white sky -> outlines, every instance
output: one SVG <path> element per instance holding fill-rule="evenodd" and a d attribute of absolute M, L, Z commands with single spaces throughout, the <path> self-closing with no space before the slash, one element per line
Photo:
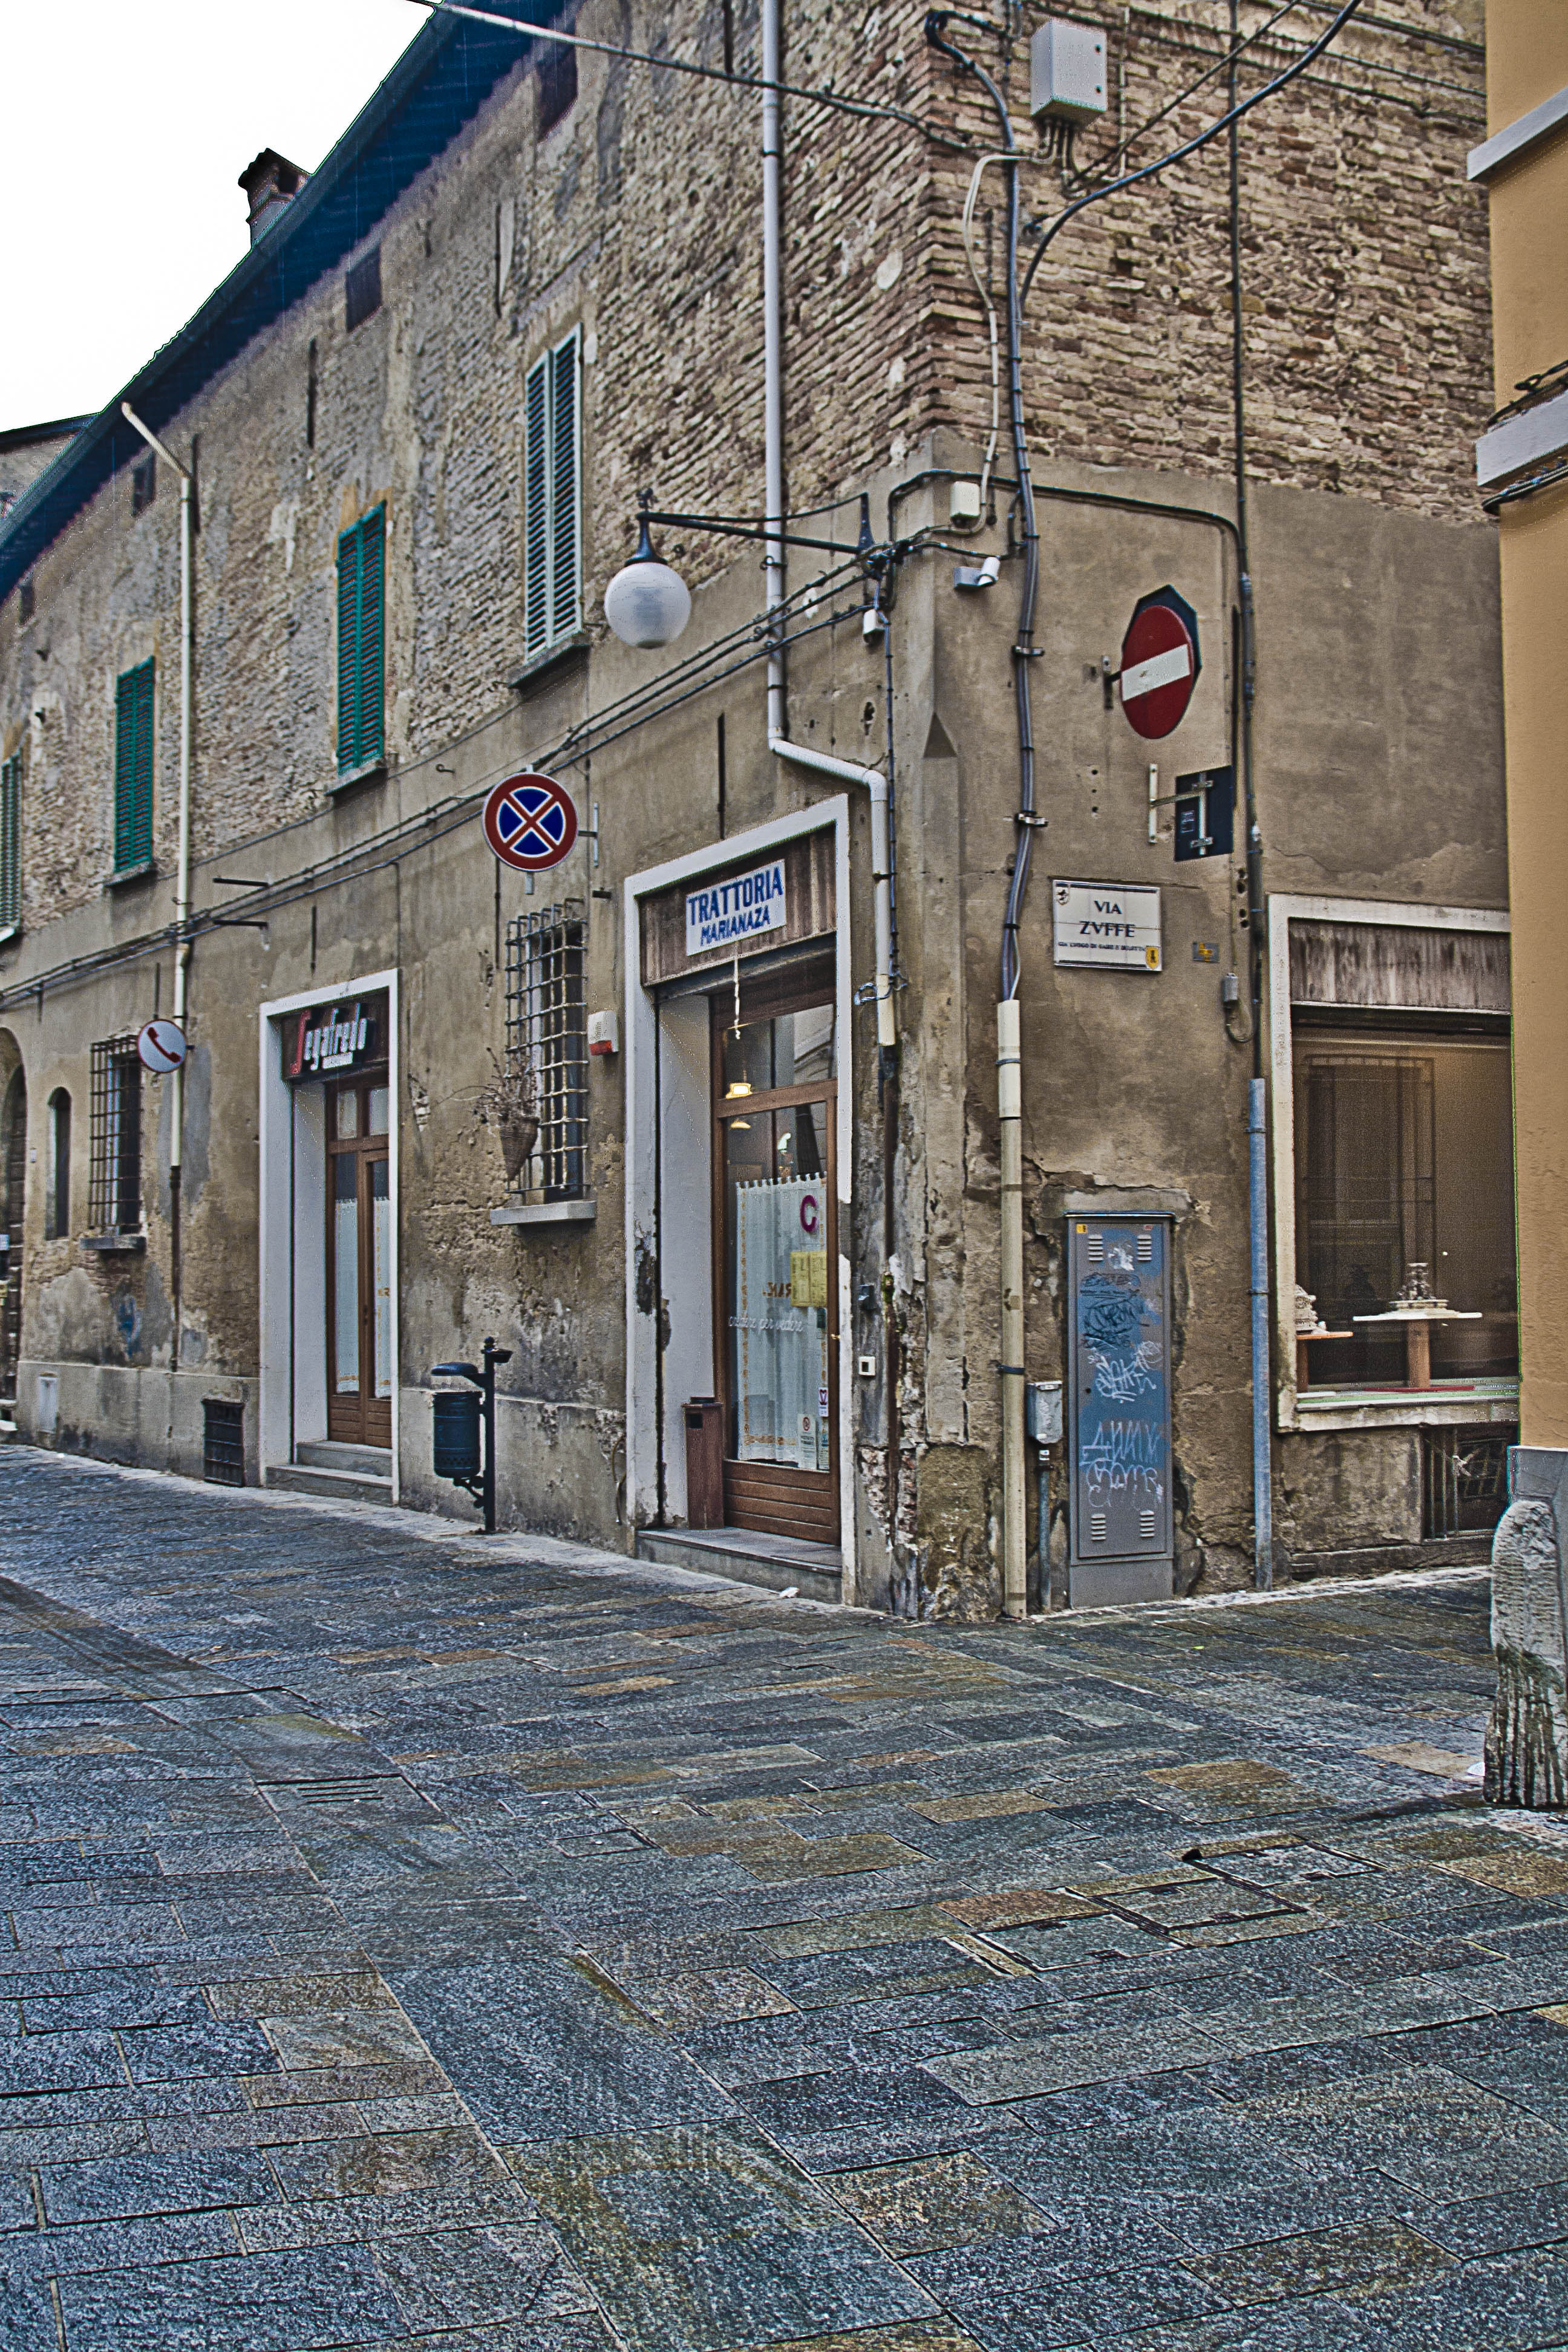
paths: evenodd
<path fill-rule="evenodd" d="M 0 429 L 99 410 L 184 321 L 247 249 L 247 203 L 237 174 L 267 145 L 310 170 L 319 163 L 427 17 L 408 0 L 70 0 L 68 5 L 6 6 L 0 40 L 0 81 L 5 92 L 0 150 Z"/>

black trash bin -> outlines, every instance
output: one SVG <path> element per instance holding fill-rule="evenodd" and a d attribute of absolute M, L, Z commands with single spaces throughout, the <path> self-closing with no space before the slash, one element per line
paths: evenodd
<path fill-rule="evenodd" d="M 479 1433 L 481 1400 L 479 1391 L 470 1388 L 434 1393 L 433 1465 L 436 1476 L 475 1490 L 479 1485 L 481 1471 Z"/>

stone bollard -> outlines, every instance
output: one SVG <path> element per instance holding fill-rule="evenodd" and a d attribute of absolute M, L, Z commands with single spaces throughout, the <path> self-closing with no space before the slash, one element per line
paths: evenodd
<path fill-rule="evenodd" d="M 1510 1451 L 1510 1502 L 1494 1538 L 1491 1635 L 1500 1682 L 1485 1740 L 1485 1797 L 1493 1804 L 1542 1811 L 1568 1808 L 1568 1450 L 1521 1446 Z"/>

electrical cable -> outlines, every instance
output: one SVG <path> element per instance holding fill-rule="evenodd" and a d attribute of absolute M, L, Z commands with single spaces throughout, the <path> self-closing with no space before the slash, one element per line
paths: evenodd
<path fill-rule="evenodd" d="M 1321 56 L 1360 9 L 1363 0 L 1345 0 L 1331 25 L 1289 67 L 1223 114 L 1203 131 L 1157 160 L 1089 192 L 1065 207 L 1042 231 L 1025 276 L 1019 297 L 1020 313 L 1026 301 L 1036 273 L 1047 249 L 1068 222 L 1089 207 L 1159 174 L 1203 149 L 1255 109 L 1299 78 L 1311 62 Z"/>
<path fill-rule="evenodd" d="M 507 29 L 527 41 L 542 41 L 581 49 L 752 90 L 768 90 L 861 118 L 896 121 L 920 131 L 923 136 L 962 153 L 973 152 L 968 142 L 943 132 L 906 110 L 711 67 L 670 56 L 644 51 L 531 23 L 494 10 L 468 5 L 467 0 L 413 0 L 435 16 L 457 16 Z"/>
<path fill-rule="evenodd" d="M 1121 140 L 1117 145 L 1103 155 L 1091 158 L 1074 176 L 1082 181 L 1088 179 L 1091 172 L 1099 176 L 1115 165 L 1147 132 L 1183 107 L 1206 85 L 1223 72 L 1232 61 L 1231 52 L 1221 51 L 1210 68 Z M 1304 4 L 1304 0 L 1282 0 L 1282 5 L 1239 45 L 1243 50 L 1263 39 L 1281 19 Z"/>
<path fill-rule="evenodd" d="M 992 396 L 990 430 L 983 462 L 980 488 L 981 511 L 985 511 L 999 435 L 1000 391 L 998 341 L 995 308 L 977 264 L 973 243 L 973 216 L 984 172 L 990 163 L 1009 161 L 1007 151 L 994 151 L 979 158 L 973 168 L 961 221 L 962 239 L 971 275 L 985 311 L 987 322 Z"/>

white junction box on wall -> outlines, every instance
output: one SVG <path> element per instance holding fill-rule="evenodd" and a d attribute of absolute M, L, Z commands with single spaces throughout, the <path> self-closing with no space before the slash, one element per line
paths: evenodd
<path fill-rule="evenodd" d="M 1106 112 L 1106 39 L 1103 32 L 1094 26 L 1051 17 L 1037 28 L 1031 41 L 1031 113 L 1037 121 L 1043 118 L 1076 123 L 1091 120 Z"/>

